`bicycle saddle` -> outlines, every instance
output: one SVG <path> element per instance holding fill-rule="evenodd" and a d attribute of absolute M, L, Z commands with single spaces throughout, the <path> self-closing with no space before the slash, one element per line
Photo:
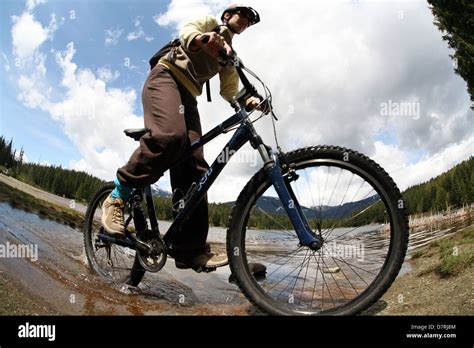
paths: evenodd
<path fill-rule="evenodd" d="M 137 129 L 128 129 L 124 130 L 125 135 L 137 141 L 139 141 L 142 136 L 148 132 L 149 132 L 149 130 L 145 128 L 141 128 Z"/>

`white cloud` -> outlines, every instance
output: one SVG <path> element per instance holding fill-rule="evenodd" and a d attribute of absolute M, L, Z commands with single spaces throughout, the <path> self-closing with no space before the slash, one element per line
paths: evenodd
<path fill-rule="evenodd" d="M 23 60 L 31 58 L 37 49 L 48 39 L 52 39 L 55 31 L 57 30 L 58 26 L 55 15 L 51 14 L 51 20 L 48 26 L 44 27 L 35 19 L 33 14 L 29 12 L 25 12 L 20 16 L 12 16 L 13 26 L 11 31 L 13 48 L 13 52 L 18 59 Z"/>
<path fill-rule="evenodd" d="M 81 159 L 70 163 L 70 168 L 83 170 L 104 179 L 113 179 L 117 168 L 125 164 L 136 145 L 132 140 L 124 137 L 118 140 L 117 136 L 127 128 L 141 127 L 143 123 L 142 118 L 135 115 L 136 92 L 132 89 L 117 89 L 108 87 L 107 84 L 118 78 L 121 74 L 106 67 L 99 68 L 95 74 L 88 68 L 81 69 L 74 61 L 75 51 L 73 42 L 69 43 L 64 51 L 50 50 L 62 74 L 59 88 L 63 88 L 64 94 L 57 93 L 52 97 L 51 89 L 46 78 L 46 54 L 42 53 L 41 46 L 46 40 L 51 39 L 58 26 L 54 13 L 47 28 L 35 19 L 31 12 L 40 1 L 30 1 L 27 6 L 27 11 L 20 16 L 13 16 L 12 35 L 13 53 L 17 58 L 19 73 L 17 84 L 20 90 L 18 98 L 25 106 L 42 110 L 48 112 L 54 120 L 60 123 L 66 135 L 81 155 Z M 63 149 L 69 146 L 59 139 L 38 132 L 37 136 L 47 137 L 52 147 Z M 115 44 L 124 30 L 106 30 L 107 44 Z M 3 59 L 8 62 L 6 55 L 2 54 Z"/>
<path fill-rule="evenodd" d="M 116 71 L 112 72 L 109 68 L 105 67 L 102 67 L 97 70 L 97 74 L 99 78 L 105 82 L 111 82 L 115 80 L 120 77 L 120 75 L 119 71 Z"/>
<path fill-rule="evenodd" d="M 44 105 L 47 101 L 51 92 L 51 87 L 48 86 L 44 80 L 46 73 L 46 69 L 45 65 L 46 59 L 46 55 L 38 51 L 37 50 L 34 54 L 23 67 L 24 73 L 20 75 L 17 82 L 20 92 L 18 95 L 18 100 L 22 102 L 26 106 L 30 108 L 40 108 L 44 110 Z"/>
<path fill-rule="evenodd" d="M 108 88 L 105 80 L 115 77 L 111 71 L 104 68 L 100 70 L 101 78 L 88 69 L 78 69 L 73 59 L 76 52 L 73 43 L 69 43 L 66 51 L 56 53 L 57 62 L 63 73 L 62 85 L 66 92 L 66 97 L 62 102 L 48 104 L 48 109 L 54 118 L 62 122 L 65 133 L 81 154 L 82 158 L 77 161 L 71 161 L 70 166 L 73 169 L 83 170 L 104 179 L 114 178 L 116 169 L 125 163 L 135 146 L 132 140 L 117 137 L 124 129 L 142 126 L 142 119 L 135 115 L 133 111 L 136 99 L 136 94 L 134 90 L 127 90 Z"/>
<path fill-rule="evenodd" d="M 22 91 L 19 95 L 18 98 L 23 104 L 30 108 L 37 108 L 42 106 L 46 101 L 46 96 L 42 92 L 35 88 L 34 81 L 23 75 L 21 75 L 18 84 Z"/>
<path fill-rule="evenodd" d="M 141 21 L 143 18 L 144 17 L 139 16 L 135 18 L 134 23 L 135 27 L 139 27 L 141 23 Z"/>
<path fill-rule="evenodd" d="M 135 32 L 130 32 L 127 36 L 127 40 L 130 41 L 138 39 L 144 36 L 145 36 L 145 32 L 141 29 Z"/>
<path fill-rule="evenodd" d="M 139 39 L 143 37 L 146 42 L 150 42 L 154 40 L 154 38 L 150 36 L 147 36 L 143 29 L 141 25 L 141 20 L 144 18 L 139 16 L 135 18 L 134 22 L 134 26 L 137 28 L 136 31 L 131 32 L 127 34 L 127 41 L 131 41 Z"/>
<path fill-rule="evenodd" d="M 28 11 L 32 11 L 37 5 L 42 4 L 46 2 L 46 0 L 27 0 L 26 4 L 26 8 Z"/>
<path fill-rule="evenodd" d="M 27 10 L 20 16 L 12 16 L 13 25 L 11 30 L 13 54 L 15 58 L 15 65 L 20 73 L 18 84 L 20 91 L 18 98 L 25 105 L 30 108 L 40 108 L 44 109 L 44 105 L 51 90 L 43 81 L 47 71 L 46 66 L 46 62 L 47 56 L 40 51 L 41 45 L 47 40 L 52 40 L 55 32 L 58 28 L 58 25 L 55 14 L 51 14 L 51 19 L 48 26 L 44 26 L 36 20 L 34 16 L 31 12 L 36 6 L 45 1 L 27 1 Z M 5 67 L 6 71 L 12 70 L 8 63 Z M 7 60 L 5 54 L 3 58 Z"/>
<path fill-rule="evenodd" d="M 108 46 L 113 46 L 118 44 L 118 41 L 122 34 L 124 30 L 122 29 L 107 29 L 105 32 L 105 45 Z"/>
<path fill-rule="evenodd" d="M 210 14 L 220 15 L 220 11 L 229 5 L 231 1 L 212 0 L 202 1 L 198 0 L 192 1 L 180 1 L 172 0 L 166 12 L 158 14 L 153 17 L 154 21 L 160 26 L 165 27 L 171 27 L 178 31 L 180 27 L 188 21 L 203 16 Z"/>
<path fill-rule="evenodd" d="M 136 145 L 133 141 L 125 137 L 118 138 L 124 129 L 141 127 L 143 123 L 142 118 L 134 115 L 134 107 L 136 100 L 136 92 L 131 89 L 121 89 L 111 88 L 106 85 L 120 76 L 118 71 L 113 72 L 108 68 L 102 67 L 97 70 L 96 74 L 88 69 L 80 69 L 74 61 L 76 51 L 71 41 L 64 51 L 54 51 L 56 62 L 62 74 L 61 86 L 64 90 L 63 99 L 58 102 L 52 100 L 50 94 L 39 77 L 42 69 L 37 70 L 33 76 L 21 75 L 18 81 L 20 91 L 19 100 L 28 107 L 40 109 L 50 113 L 51 117 L 62 125 L 63 131 L 81 155 L 81 159 L 71 161 L 68 166 L 72 169 L 83 170 L 104 179 L 109 180 L 114 178 L 116 169 L 125 164 Z M 55 148 L 63 149 L 66 145 L 58 139 L 50 139 Z M 44 56 L 37 52 L 39 65 L 44 64 Z"/>
<path fill-rule="evenodd" d="M 14 54 L 21 59 L 30 57 L 34 52 L 48 37 L 48 32 L 40 23 L 36 21 L 31 13 L 25 12 L 20 17 L 14 16 L 12 18 L 14 24 L 12 28 L 12 41 Z"/>
<path fill-rule="evenodd" d="M 474 134 L 469 137 L 462 141 L 446 147 L 434 155 L 429 156 L 425 156 L 415 163 L 409 163 L 409 159 L 407 153 L 402 151 L 399 147 L 392 145 L 387 145 L 379 141 L 374 142 L 376 150 L 373 159 L 385 169 L 392 177 L 402 191 L 412 186 L 426 181 L 447 171 L 457 164 L 468 158 L 474 154 Z"/>

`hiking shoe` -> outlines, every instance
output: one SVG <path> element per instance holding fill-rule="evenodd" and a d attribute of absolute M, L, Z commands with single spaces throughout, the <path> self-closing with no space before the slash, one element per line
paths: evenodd
<path fill-rule="evenodd" d="M 103 212 L 102 217 L 102 224 L 106 232 L 112 235 L 117 236 L 125 236 L 124 225 L 124 204 L 122 198 L 112 198 L 110 194 L 103 204 L 102 208 Z"/>
<path fill-rule="evenodd" d="M 224 266 L 228 264 L 227 254 L 223 253 L 212 252 L 210 248 L 209 244 L 207 244 L 205 249 L 201 252 L 190 257 L 186 257 L 187 252 L 183 252 L 179 250 L 172 250 L 170 256 L 174 258 L 177 268 L 183 269 L 192 268 L 196 266 L 204 268 L 212 268 Z"/>
<path fill-rule="evenodd" d="M 191 263 L 198 266 L 205 267 L 219 267 L 224 266 L 228 264 L 228 259 L 226 254 L 225 253 L 221 253 L 213 252 L 209 250 L 207 250 L 202 253 L 198 255 L 191 259 Z"/>

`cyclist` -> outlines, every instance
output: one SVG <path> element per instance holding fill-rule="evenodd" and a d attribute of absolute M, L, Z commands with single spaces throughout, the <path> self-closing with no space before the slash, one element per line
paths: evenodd
<path fill-rule="evenodd" d="M 114 190 L 104 203 L 103 208 L 102 223 L 107 233 L 117 236 L 124 236 L 124 202 L 130 195 L 134 188 L 143 188 L 154 183 L 169 169 L 173 194 L 173 203 L 177 203 L 209 167 L 204 158 L 202 147 L 196 150 L 191 158 L 170 169 L 171 164 L 181 157 L 183 149 L 202 135 L 196 97 L 201 95 L 204 83 L 219 73 L 221 96 L 228 101 L 238 93 L 239 77 L 234 67 L 226 67 L 218 63 L 219 50 L 224 49 L 228 55 L 232 53 L 231 46 L 233 35 L 242 33 L 249 27 L 260 21 L 259 14 L 251 7 L 239 5 L 231 5 L 223 11 L 221 18 L 223 24 L 219 26 L 216 18 L 209 15 L 188 23 L 182 27 L 179 38 L 181 45 L 177 47 L 173 54 L 162 57 L 147 77 L 142 93 L 145 126 L 149 131 L 141 137 L 139 146 L 132 155 L 127 164 L 118 170 Z M 189 264 L 207 267 L 222 266 L 228 263 L 226 255 L 212 252 L 206 243 L 208 231 L 208 204 L 206 195 L 182 229 L 174 236 L 170 254 L 175 258 L 176 266 L 186 268 Z M 262 109 L 257 98 L 250 98 L 246 101 L 247 109 Z M 202 41 L 206 35 L 209 39 L 206 44 Z"/>

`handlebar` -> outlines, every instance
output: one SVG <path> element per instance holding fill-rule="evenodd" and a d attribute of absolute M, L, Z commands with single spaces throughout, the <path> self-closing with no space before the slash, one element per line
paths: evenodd
<path fill-rule="evenodd" d="M 236 54 L 228 55 L 227 52 L 221 47 L 218 52 L 220 57 L 226 66 L 234 66 L 244 87 L 235 97 L 235 100 L 239 103 L 243 105 L 245 100 L 251 97 L 257 97 L 261 101 L 265 100 L 257 91 L 253 84 L 250 83 L 250 82 L 242 70 L 245 68 L 243 63 L 240 58 L 235 55 Z M 207 44 L 210 38 L 209 35 L 203 35 L 201 41 L 203 44 Z"/>

